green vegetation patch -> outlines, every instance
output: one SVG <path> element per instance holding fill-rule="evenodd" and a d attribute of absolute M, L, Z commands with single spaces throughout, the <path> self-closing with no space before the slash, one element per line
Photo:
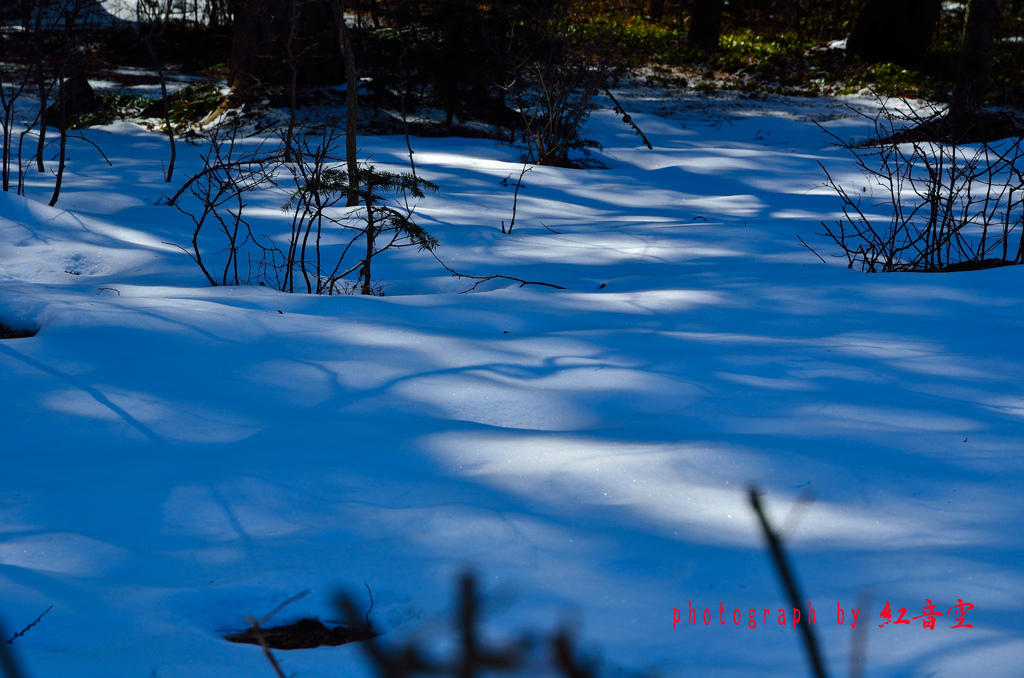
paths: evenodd
<path fill-rule="evenodd" d="M 217 109 L 223 98 L 218 88 L 211 82 L 203 80 L 187 86 L 167 96 L 170 122 L 174 125 L 185 125 L 201 121 Z M 139 117 L 148 118 L 164 118 L 164 103 L 162 99 L 154 102 L 143 110 Z"/>
<path fill-rule="evenodd" d="M 68 124 L 69 129 L 81 128 L 109 124 L 118 120 L 129 119 L 139 117 L 143 110 L 152 105 L 155 100 L 140 95 L 120 93 L 102 93 L 95 96 L 96 107 L 93 111 L 82 114 Z"/>
<path fill-rule="evenodd" d="M 222 101 L 222 97 L 218 88 L 212 83 L 208 81 L 201 81 L 188 86 L 171 95 L 170 94 L 171 108 L 170 116 L 172 123 L 180 124 L 200 121 L 215 111 Z"/>
<path fill-rule="evenodd" d="M 685 79 L 695 90 L 737 90 L 808 96 L 857 93 L 867 88 L 882 96 L 900 96 L 943 101 L 950 97 L 958 58 L 964 18 L 962 10 L 944 12 L 929 50 L 914 68 L 887 63 L 866 63 L 830 46 L 830 41 L 796 27 L 786 30 L 765 30 L 740 25 L 726 17 L 718 51 L 699 50 L 688 43 L 686 22 L 671 18 L 656 23 L 641 17 L 606 14 L 588 17 L 575 30 L 616 41 L 628 55 L 628 66 L 652 66 L 655 80 L 667 84 Z M 1020 22 L 1011 18 L 1000 25 L 994 56 L 988 103 L 1015 106 L 1024 103 L 1024 51 Z"/>

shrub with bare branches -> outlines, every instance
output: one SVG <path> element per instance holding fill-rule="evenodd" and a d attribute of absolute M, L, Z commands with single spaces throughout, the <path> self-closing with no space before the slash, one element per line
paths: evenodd
<path fill-rule="evenodd" d="M 325 124 L 318 139 L 297 134 L 290 147 L 291 162 L 285 162 L 284 146 L 267 154 L 259 147 L 246 153 L 235 129 L 212 133 L 203 169 L 167 201 L 189 216 L 194 225 L 190 248 L 184 248 L 212 285 L 237 285 L 256 284 L 284 291 L 331 295 L 345 293 L 379 294 L 381 289 L 372 276 L 372 263 L 383 251 L 412 246 L 432 252 L 439 242 L 414 221 L 412 206 L 394 207 L 387 194 L 424 198 L 426 191 L 437 192 L 438 186 L 410 174 L 386 172 L 367 164 L 359 165 L 354 181 L 347 170 L 338 169 L 340 134 L 334 125 Z M 257 189 L 278 187 L 280 180 L 289 175 L 295 187 L 287 192 L 282 210 L 291 222 L 285 238 L 275 238 L 259 231 L 245 215 L 247 194 Z M 195 200 L 181 206 L 178 201 L 187 190 Z M 358 206 L 346 209 L 353 195 Z"/>
<path fill-rule="evenodd" d="M 907 121 L 915 128 L 926 127 L 940 112 L 895 115 L 885 106 L 873 119 L 876 141 L 858 146 L 825 130 L 854 157 L 857 166 L 870 183 L 859 192 L 848 188 L 848 182 L 836 176 L 820 162 L 828 185 L 842 200 L 843 217 L 831 225 L 822 222 L 826 235 L 840 247 L 849 267 L 868 272 L 910 271 L 955 271 L 1024 263 L 1024 146 L 1020 137 L 993 142 L 965 143 L 955 138 L 929 142 L 909 137 L 896 126 Z"/>
<path fill-rule="evenodd" d="M 589 149 L 601 147 L 596 141 L 582 136 L 582 129 L 592 109 L 592 101 L 628 63 L 628 55 L 623 52 L 623 41 L 616 39 L 617 27 L 612 23 L 592 21 L 578 15 L 569 6 L 563 15 L 536 17 L 537 30 L 520 33 L 507 47 L 507 57 L 512 80 L 505 86 L 523 120 L 522 140 L 526 151 L 524 160 L 536 164 L 569 167 L 598 165 L 589 159 Z"/>
<path fill-rule="evenodd" d="M 238 126 L 212 130 L 207 137 L 209 148 L 202 157 L 204 168 L 187 181 L 167 202 L 189 217 L 193 224 L 190 248 L 181 247 L 195 262 L 211 285 L 265 284 L 263 278 L 278 268 L 277 250 L 272 241 L 253 233 L 251 225 L 243 216 L 247 193 L 272 184 L 282 156 L 278 150 L 263 154 L 261 147 L 246 152 L 240 143 Z M 187 191 L 195 200 L 182 205 L 179 200 Z M 219 247 L 210 253 L 207 242 L 218 242 Z M 210 230 L 218 234 L 211 237 Z M 240 261 L 244 253 L 246 262 Z"/>

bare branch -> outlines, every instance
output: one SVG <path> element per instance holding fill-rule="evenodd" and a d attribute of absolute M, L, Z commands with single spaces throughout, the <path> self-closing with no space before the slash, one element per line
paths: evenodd
<path fill-rule="evenodd" d="M 508 280 L 520 283 L 520 287 L 528 285 L 536 285 L 550 287 L 556 289 L 564 290 L 565 288 L 554 284 L 538 281 L 528 281 L 518 278 L 510 276 L 496 274 L 487 276 L 478 276 L 460 273 L 451 268 L 438 258 L 436 254 L 432 253 L 439 264 L 457 278 L 465 278 L 478 281 L 472 287 L 460 293 L 463 294 L 475 290 L 479 285 L 491 280 L 499 279 Z"/>
<path fill-rule="evenodd" d="M 12 644 L 15 639 L 24 635 L 29 630 L 39 623 L 42 619 L 54 607 L 52 604 L 36 618 L 36 620 L 31 623 L 19 632 L 14 634 L 11 638 L 7 640 L 7 644 Z"/>

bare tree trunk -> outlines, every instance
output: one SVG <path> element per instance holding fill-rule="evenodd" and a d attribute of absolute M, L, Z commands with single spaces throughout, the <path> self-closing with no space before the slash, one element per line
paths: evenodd
<path fill-rule="evenodd" d="M 71 60 L 71 33 L 73 25 L 77 22 L 78 13 L 81 8 L 81 0 L 76 0 L 70 13 L 65 10 L 63 20 L 64 25 L 61 58 L 59 70 L 58 99 L 60 103 L 59 110 L 59 128 L 60 134 L 58 166 L 56 176 L 54 190 L 49 205 L 54 206 L 59 199 L 66 162 L 66 151 L 68 116 L 68 112 L 70 97 L 64 97 L 63 92 L 66 80 L 66 70 Z"/>
<path fill-rule="evenodd" d="M 169 158 L 165 181 L 170 182 L 172 181 L 176 157 L 176 148 L 174 132 L 170 117 L 170 102 L 168 96 L 165 77 L 162 64 L 158 60 L 155 49 L 152 46 L 149 38 L 147 36 L 146 43 L 157 70 L 158 76 L 160 82 L 163 105 L 164 120 L 170 149 Z"/>
<path fill-rule="evenodd" d="M 36 153 L 36 170 L 41 174 L 45 171 L 43 158 L 46 141 L 46 113 L 48 94 L 42 47 L 42 18 L 45 6 L 44 0 L 39 0 L 36 9 L 34 46 L 37 75 L 37 81 L 39 101 L 39 114 L 40 128 Z"/>
<path fill-rule="evenodd" d="M 162 37 L 170 18 L 172 0 L 167 0 L 163 16 L 150 20 L 159 21 L 159 29 L 152 31 L 150 27 L 144 30 L 148 31 L 143 34 L 143 41 L 150 56 L 158 75 L 162 96 L 164 120 L 170 148 L 170 155 L 165 178 L 166 183 L 172 181 L 176 157 L 176 148 L 174 132 L 170 117 L 170 102 L 168 96 L 163 65 L 159 58 L 153 42 L 154 33 L 158 40 Z M 143 16 L 138 16 L 139 22 L 142 23 Z"/>
<path fill-rule="evenodd" d="M 3 145 L 0 172 L 2 175 L 2 189 L 5 193 L 9 190 L 10 176 L 11 136 L 12 138 L 11 126 L 13 122 L 13 116 L 14 102 L 12 99 L 8 105 L 6 93 L 3 93 L 3 85 L 0 81 L 0 97 L 3 101 L 3 116 L 2 129 L 3 137 L 2 141 Z"/>
<path fill-rule="evenodd" d="M 352 207 L 359 205 L 359 197 L 356 192 L 358 185 L 357 144 L 358 84 L 356 72 L 354 52 L 352 48 L 344 15 L 345 7 L 345 0 L 333 0 L 332 5 L 338 27 L 340 43 L 342 47 L 345 64 L 347 95 L 346 150 L 346 156 L 348 175 L 351 189 L 349 193 L 346 206 Z M 369 255 L 365 266 L 369 271 Z M 370 282 L 368 276 L 366 285 Z"/>
<path fill-rule="evenodd" d="M 370 285 L 371 279 L 371 265 L 375 240 L 375 227 L 370 202 L 368 197 L 367 201 L 366 250 L 366 257 L 363 264 L 363 282 L 361 292 L 364 295 L 372 295 L 372 289 Z"/>
<path fill-rule="evenodd" d="M 292 0 L 291 5 L 292 16 L 291 21 L 291 26 L 286 43 L 286 55 L 290 70 L 289 95 L 289 121 L 286 133 L 284 155 L 285 162 L 291 162 L 293 154 L 293 139 L 296 120 L 298 72 L 299 68 L 299 63 L 294 51 L 294 41 L 297 28 L 299 11 L 299 0 Z"/>
<path fill-rule="evenodd" d="M 10 186 L 13 151 L 15 104 L 25 90 L 32 85 L 33 76 L 38 87 L 39 111 L 36 121 L 29 122 L 18 138 L 18 194 L 22 194 L 24 167 L 22 161 L 22 151 L 25 137 L 35 126 L 36 122 L 43 122 L 36 156 L 38 172 L 43 172 L 43 150 L 45 142 L 45 119 L 49 89 L 46 82 L 46 73 L 43 55 L 43 24 L 44 8 L 28 0 L 22 3 L 22 24 L 26 29 L 33 28 L 33 69 L 27 69 L 16 76 L 17 70 L 7 74 L 0 72 L 0 128 L 2 132 L 0 160 L 0 173 L 2 177 L 2 191 L 7 192 Z M 6 42 L 7 28 L 0 35 L 0 54 L 7 54 L 11 48 Z"/>
<path fill-rule="evenodd" d="M 54 206 L 58 201 L 62 185 L 63 174 L 65 169 L 66 159 L 67 119 L 67 105 L 60 106 L 59 145 L 59 157 L 54 189 L 49 205 Z M 62 63 L 60 68 L 59 79 L 59 90 L 63 89 L 65 81 L 64 76 L 64 64 Z"/>
<path fill-rule="evenodd" d="M 952 102 L 952 106 L 955 112 L 979 108 L 983 106 L 993 57 L 995 38 L 995 32 L 1002 8 L 1002 0 L 969 0 Z"/>

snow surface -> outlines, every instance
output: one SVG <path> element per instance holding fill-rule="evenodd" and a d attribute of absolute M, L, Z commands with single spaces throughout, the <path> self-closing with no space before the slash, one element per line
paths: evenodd
<path fill-rule="evenodd" d="M 511 214 L 518 152 L 482 139 L 413 139 L 419 173 L 442 188 L 417 209 L 444 262 L 465 273 L 510 275 L 565 286 L 566 290 L 492 282 L 469 294 L 430 257 L 406 249 L 376 262 L 387 297 L 313 297 L 258 288 L 211 288 L 182 250 L 191 235 L 186 216 L 156 202 L 199 169 L 199 148 L 179 143 L 176 182 L 162 182 L 167 140 L 125 122 L 86 132 L 113 164 L 82 140 L 69 140 L 69 170 L 58 207 L 47 207 L 53 176 L 30 174 L 27 199 L 0 193 L 0 321 L 42 329 L 33 339 L 0 340 L 0 612 L 6 638 L 54 608 L 10 646 L 31 677 L 194 677 L 273 675 L 259 649 L 220 639 L 308 587 L 313 592 L 276 616 L 281 624 L 309 615 L 335 620 L 334 592 L 374 593 L 373 617 L 388 644 L 413 640 L 441 655 L 451 646 L 452 594 L 457 574 L 469 566 L 481 576 L 489 641 L 570 625 L 607 675 L 796 676 L 807 672 L 798 632 L 776 622 L 783 597 L 745 492 L 760 486 L 772 521 L 783 530 L 833 676 L 845 674 L 850 650 L 850 612 L 863 590 L 873 595 L 858 620 L 867 626 L 867 676 L 1013 676 L 1024 653 L 1024 509 L 1023 268 L 940 275 L 867 275 L 822 263 L 798 244 L 797 235 L 829 252 L 817 222 L 836 218 L 841 204 L 823 185 L 819 161 L 854 188 L 867 183 L 813 121 L 847 138 L 867 135 L 870 127 L 836 101 L 622 92 L 618 95 L 656 148 L 648 151 L 608 107 L 588 124 L 609 170 L 534 169 L 525 175 L 512 235 L 498 228 Z M 370 676 L 358 645 L 276 653 L 287 675 Z M 944 614 L 959 598 L 974 605 L 962 629 L 946 614 L 928 631 L 920 621 L 879 627 L 884 602 L 914 618 L 930 598 Z M 361 154 L 387 170 L 406 166 L 403 137 L 361 137 Z M 251 197 L 260 218 L 286 226 L 280 193 Z M 714 623 L 686 623 L 690 603 Z"/>

